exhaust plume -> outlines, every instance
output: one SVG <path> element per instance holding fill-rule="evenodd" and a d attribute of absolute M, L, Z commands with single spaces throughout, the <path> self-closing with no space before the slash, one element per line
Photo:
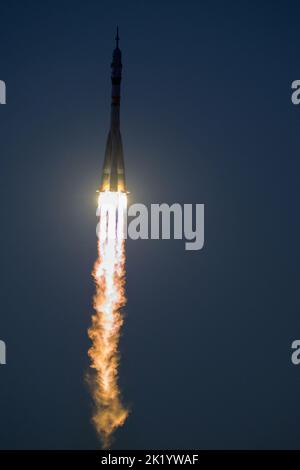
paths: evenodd
<path fill-rule="evenodd" d="M 120 333 L 123 322 L 122 309 L 126 303 L 125 290 L 125 261 L 124 220 L 127 203 L 127 195 L 123 192 L 104 191 L 99 193 L 98 206 L 99 223 L 97 228 L 98 234 L 98 256 L 92 273 L 95 283 L 96 290 L 93 300 L 94 313 L 92 317 L 92 324 L 88 331 L 92 344 L 88 352 L 91 362 L 91 367 L 94 371 L 90 377 L 91 388 L 94 404 L 93 422 L 102 442 L 103 448 L 109 448 L 113 432 L 119 427 L 123 425 L 128 415 L 128 410 L 122 405 L 120 390 L 118 386 L 118 377 L 119 355 L 118 349 Z"/>

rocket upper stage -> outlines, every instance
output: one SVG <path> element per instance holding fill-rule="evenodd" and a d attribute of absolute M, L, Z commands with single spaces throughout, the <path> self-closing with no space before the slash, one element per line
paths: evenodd
<path fill-rule="evenodd" d="M 113 59 L 111 65 L 111 80 L 112 84 L 111 105 L 111 117 L 110 128 L 107 139 L 106 145 L 105 156 L 102 175 L 102 180 L 100 188 L 100 192 L 105 191 L 117 191 L 126 192 L 125 174 L 122 141 L 120 130 L 120 91 L 122 67 L 121 56 L 121 51 L 119 48 L 119 38 L 118 29 L 117 27 L 116 43 L 116 47 L 113 52 Z"/>

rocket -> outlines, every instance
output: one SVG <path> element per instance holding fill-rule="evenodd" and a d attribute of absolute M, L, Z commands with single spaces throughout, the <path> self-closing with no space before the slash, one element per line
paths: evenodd
<path fill-rule="evenodd" d="M 107 139 L 106 146 L 101 185 L 99 191 L 127 192 L 126 188 L 125 175 L 122 140 L 120 129 L 120 91 L 122 67 L 122 58 L 121 51 L 119 48 L 119 35 L 117 27 L 116 42 L 116 46 L 113 52 L 113 56 L 111 66 L 111 80 L 112 84 L 111 103 L 111 113 L 110 128 Z"/>

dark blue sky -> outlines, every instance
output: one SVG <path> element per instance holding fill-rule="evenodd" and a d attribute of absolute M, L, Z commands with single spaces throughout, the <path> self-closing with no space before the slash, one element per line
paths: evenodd
<path fill-rule="evenodd" d="M 0 369 L 0 448 L 99 448 L 99 444 L 90 420 L 92 402 L 83 378 L 88 367 L 89 342 L 86 331 L 90 323 L 93 284 L 90 274 L 96 254 L 96 189 L 99 185 L 109 119 L 111 54 L 114 44 L 115 25 L 119 23 L 123 61 L 121 120 L 127 176 L 131 202 L 205 203 L 205 248 L 200 252 L 186 252 L 182 241 L 128 241 L 127 246 L 127 309 L 121 344 L 122 359 L 120 377 L 124 398 L 133 408 L 129 419 L 116 436 L 115 448 L 299 448 L 299 420 L 300 369 L 290 363 L 290 344 L 300 336 L 299 274 L 300 236 L 299 213 L 299 140 L 300 108 L 291 104 L 290 82 L 300 78 L 299 33 L 300 6 L 295 2 L 247 1 L 113 1 L 1 2 L 0 31 L 0 79 L 7 81 L 7 106 L 0 106 L 1 179 L 1 293 L 0 338 L 7 342 L 8 364 Z"/>

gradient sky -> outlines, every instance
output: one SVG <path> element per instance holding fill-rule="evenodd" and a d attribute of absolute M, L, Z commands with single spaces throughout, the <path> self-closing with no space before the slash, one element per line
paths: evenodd
<path fill-rule="evenodd" d="M 0 174 L 1 214 L 1 293 L 0 338 L 6 341 L 8 364 L 0 369 L 0 448 L 45 448 L 92 449 L 100 446 L 91 423 L 91 397 L 83 379 L 89 363 L 87 330 L 92 312 L 91 301 L 94 289 L 90 274 L 96 255 L 96 190 L 100 182 L 110 107 L 110 64 L 116 25 L 119 23 L 123 64 L 121 123 L 130 202 L 155 203 L 205 203 L 205 248 L 197 253 L 184 251 L 184 241 L 127 241 L 127 309 L 121 344 L 120 382 L 125 402 L 133 408 L 126 425 L 116 433 L 115 449 L 300 448 L 299 420 L 300 369 L 290 362 L 290 342 L 300 338 L 299 263 L 300 256 L 299 192 L 300 108 L 291 104 L 290 82 L 300 78 L 299 43 L 299 3 L 279 1 L 75 1 L 1 1 L 0 32 L 0 78 L 7 83 L 7 105 L 0 107 L 1 170 Z"/>

